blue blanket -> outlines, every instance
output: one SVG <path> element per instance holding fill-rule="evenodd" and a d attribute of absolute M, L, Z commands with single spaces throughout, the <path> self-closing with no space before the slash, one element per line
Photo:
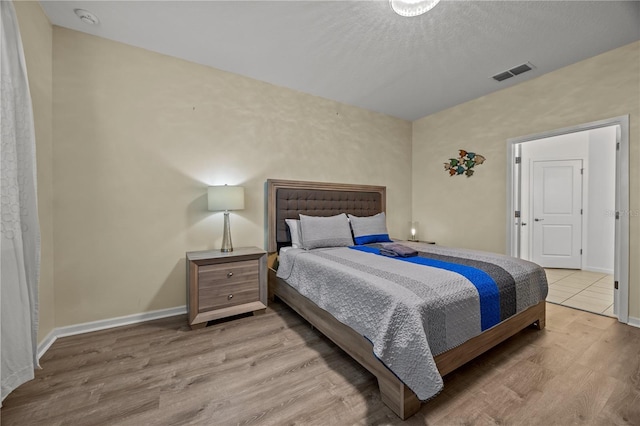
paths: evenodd
<path fill-rule="evenodd" d="M 421 253 L 421 256 L 409 257 L 393 257 L 398 260 L 443 269 L 457 273 L 468 279 L 476 288 L 479 294 L 481 318 L 481 327 L 483 331 L 494 326 L 501 321 L 500 298 L 500 294 L 498 286 L 495 280 L 486 272 L 478 268 L 458 263 L 426 257 L 425 253 Z M 355 250 L 381 255 L 380 248 L 376 247 L 359 245 L 348 247 Z"/>

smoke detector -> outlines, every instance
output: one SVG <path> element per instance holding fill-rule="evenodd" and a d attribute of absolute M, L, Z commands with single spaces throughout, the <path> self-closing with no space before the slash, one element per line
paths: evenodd
<path fill-rule="evenodd" d="M 100 22 L 97 16 L 90 12 L 86 10 L 82 9 L 74 9 L 75 14 L 79 17 L 80 20 L 87 24 L 92 25 L 96 25 Z"/>

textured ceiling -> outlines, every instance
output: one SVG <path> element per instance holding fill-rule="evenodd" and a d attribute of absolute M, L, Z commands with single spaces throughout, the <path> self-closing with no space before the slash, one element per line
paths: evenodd
<path fill-rule="evenodd" d="M 640 39 L 640 1 L 443 1 L 427 14 L 406 19 L 393 13 L 387 1 L 44 1 L 40 3 L 53 24 L 92 34 L 337 101 L 409 120 L 413 120 L 510 86 Z M 526 62 L 531 62 L 536 69 L 500 83 L 489 77 Z M 101 22 L 96 27 L 82 23 L 72 11 L 81 7 L 97 15 Z"/>

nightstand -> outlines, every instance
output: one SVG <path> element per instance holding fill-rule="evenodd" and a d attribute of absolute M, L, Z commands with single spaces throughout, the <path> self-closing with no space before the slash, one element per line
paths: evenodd
<path fill-rule="evenodd" d="M 267 270 L 266 266 L 267 254 L 264 250 L 254 247 L 235 248 L 233 252 L 222 252 L 218 250 L 186 252 L 187 270 L 187 300 L 188 322 L 192 329 L 205 327 L 208 321 L 223 318 L 248 312 L 263 313 L 267 306 Z"/>

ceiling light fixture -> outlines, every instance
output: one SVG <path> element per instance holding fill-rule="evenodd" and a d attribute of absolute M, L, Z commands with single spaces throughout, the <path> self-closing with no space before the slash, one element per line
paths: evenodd
<path fill-rule="evenodd" d="M 438 4 L 441 0 L 389 0 L 392 9 L 399 15 L 406 17 L 410 17 L 422 15 L 430 10 Z"/>
<path fill-rule="evenodd" d="M 86 10 L 82 9 L 74 9 L 75 14 L 85 23 L 91 25 L 96 25 L 100 22 L 97 16 Z"/>

